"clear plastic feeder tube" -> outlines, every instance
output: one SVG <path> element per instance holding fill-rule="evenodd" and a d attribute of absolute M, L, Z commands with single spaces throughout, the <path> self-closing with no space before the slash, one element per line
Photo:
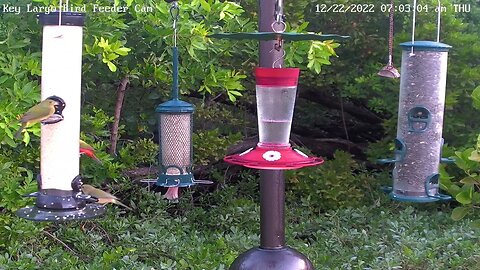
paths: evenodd
<path fill-rule="evenodd" d="M 415 43 L 408 42 L 400 44 L 403 48 L 401 74 L 397 134 L 397 140 L 401 141 L 404 149 L 397 149 L 398 152 L 402 152 L 402 158 L 396 161 L 393 173 L 393 196 L 401 196 L 415 198 L 427 197 L 438 194 L 438 184 L 429 185 L 428 181 L 437 175 L 441 156 L 443 119 L 444 115 L 445 96 L 448 50 L 450 46 L 442 43 L 426 41 L 415 41 Z M 413 46 L 414 54 L 410 52 Z"/>
<path fill-rule="evenodd" d="M 255 70 L 256 78 L 256 91 L 259 134 L 259 146 L 289 146 L 289 142 L 296 95 L 299 72 L 299 68 L 258 68 Z"/>

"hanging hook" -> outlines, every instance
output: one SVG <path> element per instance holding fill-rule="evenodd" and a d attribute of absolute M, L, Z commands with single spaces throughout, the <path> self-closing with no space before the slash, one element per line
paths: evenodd
<path fill-rule="evenodd" d="M 283 40 L 281 36 L 279 35 L 276 40 L 277 41 L 274 45 L 274 49 L 277 51 L 280 51 L 283 47 Z"/>
<path fill-rule="evenodd" d="M 272 64 L 272 68 L 282 68 L 282 64 L 279 64 L 277 67 L 276 65 L 279 61 L 283 60 L 286 54 L 285 50 L 283 50 L 283 52 L 282 56 L 278 57 Z M 273 49 L 269 52 L 273 52 L 274 49 Z"/>
<path fill-rule="evenodd" d="M 178 3 L 177 1 L 173 1 L 170 8 L 170 14 L 173 20 L 176 21 L 178 20 L 179 12 L 179 8 Z"/>
<path fill-rule="evenodd" d="M 174 47 L 177 47 L 177 23 L 179 15 L 179 8 L 178 3 L 177 1 L 173 1 L 170 8 L 170 14 L 173 20 L 173 31 L 174 31 L 173 35 L 173 39 Z"/>

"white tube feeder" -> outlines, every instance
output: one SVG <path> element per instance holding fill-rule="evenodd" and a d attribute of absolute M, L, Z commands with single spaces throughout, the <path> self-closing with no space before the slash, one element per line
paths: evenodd
<path fill-rule="evenodd" d="M 79 145 L 80 123 L 82 49 L 82 39 L 85 14 L 69 12 L 54 12 L 47 14 L 39 14 L 39 19 L 43 27 L 41 94 L 42 100 L 49 98 L 57 102 L 55 114 L 42 122 L 41 133 L 41 173 L 39 179 L 39 191 L 27 196 L 36 197 L 36 205 L 18 210 L 17 214 L 24 218 L 39 221 L 62 221 L 97 217 L 105 212 L 105 207 L 94 203 L 86 204 L 96 200 L 82 194 L 80 188 L 82 184 L 79 174 Z"/>
<path fill-rule="evenodd" d="M 395 141 L 395 157 L 391 159 L 381 159 L 381 163 L 395 163 L 393 174 L 393 187 L 389 196 L 394 200 L 413 202 L 430 202 L 450 199 L 450 196 L 439 193 L 439 163 L 445 160 L 441 158 L 441 149 L 443 145 L 442 133 L 444 112 L 448 51 L 452 46 L 438 42 L 428 41 L 414 41 L 400 44 L 403 50 L 402 59 L 398 117 L 397 134 Z"/>

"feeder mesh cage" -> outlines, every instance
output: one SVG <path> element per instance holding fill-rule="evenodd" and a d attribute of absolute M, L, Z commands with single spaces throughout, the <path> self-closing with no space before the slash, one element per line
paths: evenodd
<path fill-rule="evenodd" d="M 166 174 L 173 175 L 181 174 L 177 167 L 183 170 L 183 173 L 188 173 L 187 169 L 191 166 L 191 152 L 192 117 L 191 119 L 192 114 L 188 113 L 182 113 L 180 114 L 160 114 L 160 123 L 159 127 L 161 154 L 161 165 L 167 168 Z M 171 166 L 177 166 L 175 167 L 169 167 Z"/>

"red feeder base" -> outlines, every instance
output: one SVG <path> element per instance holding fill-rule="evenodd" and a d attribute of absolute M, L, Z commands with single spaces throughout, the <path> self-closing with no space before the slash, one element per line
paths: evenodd
<path fill-rule="evenodd" d="M 224 161 L 232 164 L 241 165 L 250 168 L 268 170 L 287 170 L 318 165 L 324 162 L 323 158 L 315 157 L 309 157 L 300 151 L 289 146 L 283 146 L 267 147 L 258 145 L 254 148 L 251 148 L 240 154 L 237 154 L 224 157 Z"/>

